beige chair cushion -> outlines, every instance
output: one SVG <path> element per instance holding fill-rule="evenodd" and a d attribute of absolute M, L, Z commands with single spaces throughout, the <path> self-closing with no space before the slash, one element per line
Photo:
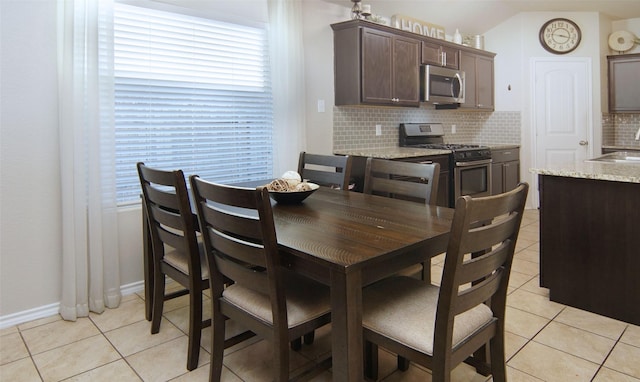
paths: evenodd
<path fill-rule="evenodd" d="M 189 274 L 187 256 L 181 252 L 167 246 L 165 248 L 165 252 L 164 259 L 166 263 L 186 274 Z M 209 278 L 209 271 L 206 260 L 204 246 L 203 242 L 200 239 L 198 242 L 200 257 L 201 271 L 202 279 L 205 280 Z"/>
<path fill-rule="evenodd" d="M 329 289 L 325 286 L 304 277 L 287 272 L 285 277 L 286 291 L 288 327 L 292 327 L 315 318 L 322 316 L 330 311 L 330 298 Z M 263 320 L 272 324 L 273 320 L 270 299 L 268 295 L 256 291 L 242 286 L 236 283 L 227 287 L 223 292 L 223 296 L 228 302 L 233 304 L 252 315 L 259 317 Z"/>
<path fill-rule="evenodd" d="M 436 311 L 439 293 L 439 288 L 410 277 L 390 277 L 363 289 L 363 326 L 405 345 L 429 355 L 433 355 L 433 347 Z M 493 315 L 488 306 L 481 304 L 457 316 L 455 320 L 452 342 L 454 346 L 462 341 L 477 329 L 490 321 Z"/>

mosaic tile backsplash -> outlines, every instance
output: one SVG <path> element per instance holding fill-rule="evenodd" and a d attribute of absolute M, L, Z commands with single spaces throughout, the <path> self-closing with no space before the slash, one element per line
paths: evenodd
<path fill-rule="evenodd" d="M 640 149 L 640 141 L 635 140 L 635 136 L 640 128 L 640 114 L 603 114 L 602 122 L 603 134 L 603 145 L 608 146 L 619 146 Z"/>
<path fill-rule="evenodd" d="M 341 106 L 343 107 L 334 107 L 334 129 L 333 144 L 334 150 L 369 149 L 398 147 L 398 126 L 402 123 L 414 123 L 427 122 L 442 123 L 445 131 L 444 139 L 446 143 L 459 143 L 493 145 L 508 144 L 520 144 L 521 112 L 473 112 L 454 110 L 435 110 L 422 107 L 418 109 L 409 108 Z M 602 117 L 603 146 L 620 146 L 640 149 L 640 142 L 634 139 L 640 125 L 640 114 L 610 114 L 604 113 Z M 381 125 L 382 136 L 375 136 L 377 124 Z M 456 133 L 452 135 L 452 125 L 456 125 Z"/>
<path fill-rule="evenodd" d="M 487 144 L 495 145 L 502 144 L 520 144 L 521 117 L 520 112 L 469 112 L 453 110 L 437 110 L 422 108 L 417 109 L 409 108 L 334 107 L 334 133 L 333 140 L 334 150 L 344 150 L 374 148 L 385 148 L 398 147 L 398 126 L 402 123 L 418 123 L 423 122 L 442 123 L 445 131 L 444 139 L 446 143 Z M 381 125 L 382 136 L 375 136 L 377 124 Z M 456 133 L 452 135 L 452 125 L 456 125 Z"/>

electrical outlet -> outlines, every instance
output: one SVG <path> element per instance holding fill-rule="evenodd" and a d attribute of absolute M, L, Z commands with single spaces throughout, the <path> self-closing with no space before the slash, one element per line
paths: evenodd
<path fill-rule="evenodd" d="M 325 101 L 323 99 L 319 99 L 317 102 L 317 108 L 319 113 L 324 113 L 325 111 Z"/>
<path fill-rule="evenodd" d="M 376 127 L 376 136 L 381 136 L 382 134 L 382 126 L 379 124 L 377 124 Z"/>
<path fill-rule="evenodd" d="M 456 131 L 457 127 L 454 123 L 451 127 L 451 132 L 452 134 L 456 134 Z"/>

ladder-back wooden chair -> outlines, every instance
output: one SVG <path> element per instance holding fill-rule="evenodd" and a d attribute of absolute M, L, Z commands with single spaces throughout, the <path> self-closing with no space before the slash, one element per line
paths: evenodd
<path fill-rule="evenodd" d="M 529 185 L 521 182 L 516 189 L 499 195 L 475 198 L 467 196 L 460 197 L 457 201 L 444 267 L 442 282 L 440 288 L 405 276 L 387 278 L 363 290 L 363 322 L 365 346 L 365 374 L 372 379 L 377 379 L 377 347 L 382 346 L 392 352 L 432 370 L 433 381 L 451 381 L 451 371 L 462 362 L 467 362 L 483 373 L 492 374 L 494 381 L 506 381 L 504 332 L 507 289 L 512 262 Z M 483 358 L 472 355 L 480 349 L 484 350 L 487 344 L 489 351 Z"/>
<path fill-rule="evenodd" d="M 289 343 L 294 340 L 330 322 L 330 297 L 328 287 L 288 271 L 280 259 L 271 203 L 266 187 L 242 188 L 210 183 L 192 175 L 190 179 L 204 241 L 211 277 L 212 311 L 213 325 L 210 381 L 219 381 L 223 364 L 225 319 L 230 318 L 272 343 L 274 381 L 289 381 Z M 224 287 L 223 277 L 234 280 L 234 284 Z M 327 363 L 321 363 L 321 367 L 327 367 Z"/>
<path fill-rule="evenodd" d="M 143 206 L 146 210 L 151 240 L 151 247 L 153 262 L 153 282 L 146 285 L 152 285 L 152 295 L 151 334 L 159 333 L 163 311 L 164 301 L 189 293 L 189 316 L 187 370 L 197 369 L 200 349 L 201 330 L 211 324 L 211 319 L 202 321 L 203 303 L 202 291 L 209 288 L 209 271 L 204 262 L 203 246 L 198 243 L 196 234 L 198 222 L 192 211 L 184 175 L 181 170 L 168 171 L 151 168 L 140 162 L 137 167 L 143 194 Z M 181 291 L 165 294 L 165 279 L 167 275 L 185 288 L 186 292 Z"/>

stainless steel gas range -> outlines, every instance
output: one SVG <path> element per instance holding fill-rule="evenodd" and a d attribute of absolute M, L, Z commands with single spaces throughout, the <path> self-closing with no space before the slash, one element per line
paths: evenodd
<path fill-rule="evenodd" d="M 461 195 L 480 196 L 486 196 L 491 195 L 491 165 L 492 161 L 490 148 L 486 146 L 467 144 L 452 144 L 444 142 L 444 130 L 441 123 L 405 123 L 400 125 L 399 136 L 399 147 L 415 147 L 433 149 L 442 149 L 451 151 L 449 163 L 450 185 L 449 206 L 454 208 L 456 199 Z"/>

